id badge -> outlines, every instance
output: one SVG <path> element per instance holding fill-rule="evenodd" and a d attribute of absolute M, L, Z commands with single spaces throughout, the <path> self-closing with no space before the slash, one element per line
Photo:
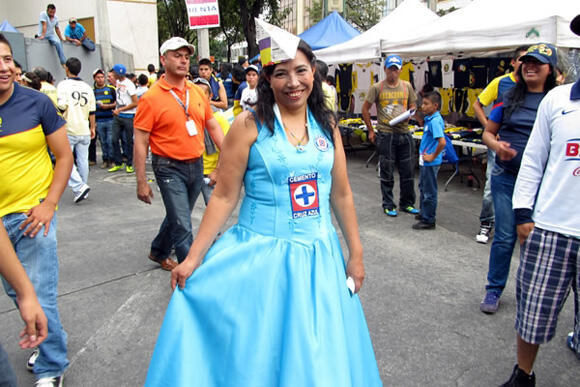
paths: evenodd
<path fill-rule="evenodd" d="M 186 121 L 186 128 L 189 135 L 190 136 L 194 136 L 198 134 L 198 132 L 194 121 L 193 120 L 190 120 Z"/>

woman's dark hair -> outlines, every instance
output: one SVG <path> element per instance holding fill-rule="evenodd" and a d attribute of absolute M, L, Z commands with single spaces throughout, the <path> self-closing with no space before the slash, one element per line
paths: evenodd
<path fill-rule="evenodd" d="M 245 73 L 244 69 L 241 65 L 235 64 L 232 71 L 232 78 L 238 83 L 242 83 L 245 79 Z"/>
<path fill-rule="evenodd" d="M 22 75 L 22 79 L 26 84 L 29 87 L 39 91 L 41 88 L 41 81 L 38 75 L 33 72 L 27 72 Z"/>
<path fill-rule="evenodd" d="M 331 86 L 335 87 L 336 86 L 335 77 L 330 75 L 329 74 L 326 78 L 327 84 L 328 82 Z"/>
<path fill-rule="evenodd" d="M 220 78 L 223 80 L 227 79 L 232 71 L 232 66 L 228 63 L 221 63 L 220 68 Z"/>
<path fill-rule="evenodd" d="M 523 66 L 520 66 L 517 72 L 517 81 L 514 87 L 505 92 L 504 97 L 504 119 L 509 119 L 512 113 L 519 108 L 523 104 L 527 90 L 527 85 L 523 77 Z M 555 69 L 551 64 L 550 67 L 551 71 L 548 75 L 544 84 L 544 93 L 546 93 L 557 86 Z"/>
<path fill-rule="evenodd" d="M 324 95 L 321 82 L 322 81 L 317 70 L 314 74 L 313 88 L 307 102 L 310 111 L 330 141 L 333 142 L 333 138 L 334 126 L 336 122 L 336 117 L 334 112 L 330 110 L 325 106 Z M 271 65 L 263 68 L 261 72 L 257 87 L 258 100 L 257 102 L 256 111 L 258 118 L 261 122 L 265 123 L 269 130 L 274 134 L 274 125 L 275 117 L 273 108 L 275 101 L 274 95 L 269 80 L 274 71 L 276 65 Z M 315 68 L 316 59 L 309 45 L 305 41 L 300 40 L 298 48 L 307 58 L 312 68 Z"/>
<path fill-rule="evenodd" d="M 189 72 L 194 79 L 199 77 L 199 66 L 195 64 L 191 64 L 189 70 Z"/>

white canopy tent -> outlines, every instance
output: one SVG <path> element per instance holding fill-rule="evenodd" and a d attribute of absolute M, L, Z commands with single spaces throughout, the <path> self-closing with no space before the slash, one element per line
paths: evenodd
<path fill-rule="evenodd" d="M 580 12 L 580 0 L 475 0 L 469 5 L 442 17 L 411 32 L 403 39 L 399 36 L 384 35 L 381 41 L 381 49 L 383 53 L 395 52 L 406 57 L 424 57 L 429 56 L 433 58 L 452 55 L 484 56 L 511 50 L 519 46 L 542 42 L 551 43 L 558 47 L 580 47 L 580 38 L 572 33 L 569 28 L 570 20 Z"/>
<path fill-rule="evenodd" d="M 315 51 L 314 52 L 317 58 L 329 64 L 361 62 L 366 62 L 381 58 L 381 38 L 386 37 L 393 41 L 403 40 L 414 27 L 431 23 L 439 18 L 439 17 L 418 0 L 406 0 L 392 12 L 386 16 L 376 25 L 367 31 L 346 42 Z"/>

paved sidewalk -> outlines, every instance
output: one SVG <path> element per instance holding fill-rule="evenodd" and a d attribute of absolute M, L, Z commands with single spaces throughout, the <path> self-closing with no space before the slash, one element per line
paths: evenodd
<path fill-rule="evenodd" d="M 481 190 L 474 190 L 456 178 L 446 193 L 442 189 L 449 167 L 441 167 L 437 229 L 433 231 L 415 231 L 410 228 L 415 221 L 413 216 L 403 213 L 396 218 L 389 218 L 381 213 L 379 185 L 375 169 L 363 166 L 368 153 L 348 154 L 349 170 L 364 248 L 367 277 L 361 295 L 382 379 L 386 386 L 495 386 L 504 382 L 510 375 L 515 360 L 515 334 L 513 326 L 515 311 L 514 275 L 517 268 L 519 252 L 516 247 L 510 278 L 499 312 L 492 316 L 482 314 L 478 309 L 484 290 L 490 245 L 477 244 L 474 240 L 479 224 L 478 217 L 481 204 Z M 170 295 L 169 274 L 147 259 L 150 241 L 154 237 L 164 215 L 161 199 L 154 182 L 154 203 L 150 206 L 138 201 L 135 192 L 135 177 L 124 172 L 110 173 L 96 167 L 91 167 L 89 182 L 91 189 L 88 199 L 75 206 L 69 189 L 63 196 L 58 214 L 60 273 L 60 307 L 62 322 L 69 335 L 68 343 L 71 365 L 65 376 L 66 386 L 138 386 L 143 384 L 149 361 Z M 541 349 L 536 368 L 538 386 L 578 386 L 580 378 L 580 363 L 565 346 L 565 337 L 573 327 L 573 301 L 569 300 L 562 312 L 556 338 Z M 9 355 L 21 386 L 33 386 L 34 378 L 24 367 L 29 352 L 18 349 L 17 340 L 21 325 L 11 300 L 0 295 L 0 340 Z M 193 216 L 194 227 L 198 225 L 205 207 L 200 195 Z"/>

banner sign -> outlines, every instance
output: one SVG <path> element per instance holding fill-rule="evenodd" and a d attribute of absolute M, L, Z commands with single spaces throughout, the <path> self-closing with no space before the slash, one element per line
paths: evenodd
<path fill-rule="evenodd" d="M 185 0 L 187 10 L 190 29 L 194 29 L 218 27 L 220 26 L 218 0 Z"/>

